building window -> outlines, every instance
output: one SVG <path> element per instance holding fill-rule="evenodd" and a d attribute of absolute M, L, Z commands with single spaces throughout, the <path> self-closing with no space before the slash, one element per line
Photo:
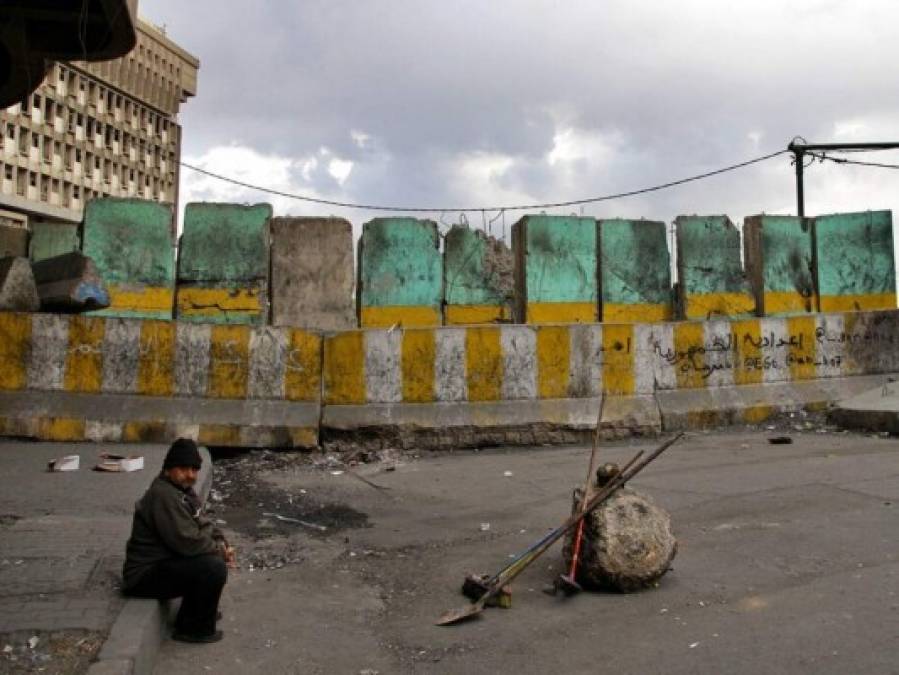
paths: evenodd
<path fill-rule="evenodd" d="M 4 172 L 5 179 L 11 181 L 13 177 L 13 167 L 10 165 L 5 165 Z"/>
<path fill-rule="evenodd" d="M 32 188 L 37 186 L 37 174 L 34 172 L 29 171 L 28 174 L 29 180 L 29 184 Z"/>
<path fill-rule="evenodd" d="M 15 128 L 16 128 L 14 124 L 9 123 L 8 125 L 7 123 L 7 136 L 10 140 L 15 138 Z"/>
<path fill-rule="evenodd" d="M 40 147 L 40 138 L 37 133 L 33 133 L 32 136 L 32 147 L 36 149 Z"/>

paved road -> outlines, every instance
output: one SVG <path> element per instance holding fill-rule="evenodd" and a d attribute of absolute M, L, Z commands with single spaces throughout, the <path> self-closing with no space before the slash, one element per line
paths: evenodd
<path fill-rule="evenodd" d="M 296 465 L 268 475 L 270 482 L 294 496 L 351 506 L 369 515 L 369 527 L 321 536 L 304 531 L 288 537 L 237 538 L 244 556 L 255 550 L 294 549 L 304 560 L 275 570 L 233 572 L 223 600 L 225 641 L 210 647 L 164 643 L 156 673 L 472 673 L 747 673 L 899 674 L 899 443 L 894 439 L 835 433 L 793 433 L 793 445 L 771 445 L 763 432 L 694 434 L 667 452 L 634 483 L 671 512 L 680 547 L 674 566 L 658 588 L 630 595 L 585 593 L 570 599 L 551 598 L 539 590 L 559 572 L 560 552 L 554 549 L 515 583 L 512 610 L 488 609 L 480 620 L 452 627 L 435 627 L 432 622 L 446 609 L 464 603 L 457 590 L 466 571 L 491 572 L 566 516 L 572 487 L 582 482 L 589 450 L 580 448 L 469 452 L 410 461 L 387 473 L 376 463 L 359 468 L 359 473 L 391 490 L 379 491 L 345 474 Z M 604 445 L 603 458 L 622 461 L 651 442 Z"/>

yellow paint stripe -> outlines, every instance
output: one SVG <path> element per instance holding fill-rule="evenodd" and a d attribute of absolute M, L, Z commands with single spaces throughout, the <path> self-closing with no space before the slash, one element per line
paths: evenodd
<path fill-rule="evenodd" d="M 318 444 L 318 430 L 314 427 L 289 427 L 289 433 L 293 447 L 306 448 L 315 448 Z"/>
<path fill-rule="evenodd" d="M 602 330 L 603 362 L 602 373 L 603 393 L 610 395 L 632 395 L 635 391 L 635 370 L 633 326 L 628 324 L 613 325 L 603 325 Z"/>
<path fill-rule="evenodd" d="M 103 341 L 105 330 L 105 319 L 97 317 L 73 316 L 69 322 L 68 343 L 64 381 L 64 390 L 72 392 L 95 393 L 101 391 L 102 381 Z"/>
<path fill-rule="evenodd" d="M 749 406 L 742 411 L 741 415 L 743 423 L 748 424 L 755 424 L 760 423 L 768 419 L 774 415 L 776 411 L 774 407 L 769 405 L 760 404 L 753 406 Z"/>
<path fill-rule="evenodd" d="M 201 445 L 226 446 L 241 446 L 241 427 L 235 425 L 219 424 L 201 424 L 199 428 L 197 443 Z"/>
<path fill-rule="evenodd" d="M 791 317 L 786 319 L 788 333 L 790 337 L 796 336 L 798 344 L 792 345 L 788 348 L 788 361 L 792 380 L 814 379 L 817 373 L 815 364 L 816 350 L 815 332 L 817 325 L 816 318 L 812 316 L 803 316 L 801 317 Z"/>
<path fill-rule="evenodd" d="M 361 326 L 366 328 L 389 327 L 396 325 L 403 327 L 423 327 L 438 326 L 442 323 L 439 309 L 426 306 L 388 306 L 386 307 L 363 307 L 361 313 Z"/>
<path fill-rule="evenodd" d="M 445 325 L 461 325 L 506 322 L 512 318 L 508 306 L 496 305 L 446 305 L 445 310 Z"/>
<path fill-rule="evenodd" d="M 527 304 L 526 313 L 526 323 L 532 324 L 537 323 L 595 323 L 598 319 L 598 303 L 574 303 L 560 302 L 552 303 L 546 302 L 540 303 L 534 302 Z"/>
<path fill-rule="evenodd" d="M 704 350 L 705 345 L 704 324 L 699 322 L 680 322 L 674 324 L 673 329 L 674 348 L 678 358 L 675 367 L 676 382 L 678 388 L 701 388 L 706 386 L 706 380 L 703 376 L 703 369 L 706 364 Z"/>
<path fill-rule="evenodd" d="M 146 287 L 140 290 L 117 286 L 109 286 L 110 305 L 108 310 L 170 312 L 172 311 L 174 295 L 174 289 L 167 287 Z"/>
<path fill-rule="evenodd" d="M 321 378 L 322 372 L 321 355 L 322 341 L 320 336 L 300 329 L 292 329 L 289 333 L 289 341 L 285 367 L 285 399 L 296 401 L 319 401 L 321 396 Z"/>
<path fill-rule="evenodd" d="M 37 433 L 39 438 L 50 441 L 67 442 L 80 441 L 84 440 L 85 430 L 85 422 L 83 419 L 67 418 L 39 418 L 37 426 Z"/>
<path fill-rule="evenodd" d="M 433 329 L 421 329 L 417 330 L 405 330 L 402 336 L 401 359 L 403 400 L 409 402 L 429 402 L 435 400 L 435 369 L 436 347 L 435 333 Z"/>
<path fill-rule="evenodd" d="M 328 404 L 358 404 L 365 403 L 366 398 L 364 356 L 364 333 L 360 331 L 350 331 L 325 338 L 324 347 L 324 402 Z"/>
<path fill-rule="evenodd" d="M 211 330 L 209 382 L 207 392 L 207 397 L 241 399 L 247 396 L 249 362 L 249 341 L 250 329 L 246 326 L 213 326 Z"/>
<path fill-rule="evenodd" d="M 171 433 L 166 422 L 158 420 L 152 421 L 130 421 L 125 423 L 122 427 L 122 441 L 136 443 L 157 443 L 170 441 Z"/>
<path fill-rule="evenodd" d="M 722 293 L 713 293 L 688 295 L 685 302 L 685 315 L 687 319 L 708 319 L 716 317 L 730 317 L 751 314 L 755 312 L 755 302 L 752 296 L 747 293 Z"/>
<path fill-rule="evenodd" d="M 764 312 L 766 316 L 786 314 L 797 314 L 813 312 L 816 304 L 813 297 L 806 298 L 797 292 L 780 292 L 768 291 L 764 293 Z"/>
<path fill-rule="evenodd" d="M 466 375 L 468 390 L 468 400 L 473 401 L 499 400 L 501 396 L 501 390 L 504 371 L 499 328 L 468 328 L 465 333 L 466 349 Z"/>
<path fill-rule="evenodd" d="M 612 323 L 645 323 L 666 321 L 671 320 L 672 316 L 671 306 L 664 304 L 645 303 L 635 304 L 604 303 L 602 309 L 602 321 Z"/>
<path fill-rule="evenodd" d="M 564 398 L 568 396 L 568 389 L 570 374 L 570 332 L 567 326 L 539 326 L 537 330 L 538 392 L 539 398 Z"/>
<path fill-rule="evenodd" d="M 844 312 L 889 309 L 895 309 L 897 305 L 897 297 L 895 291 L 887 293 L 837 296 L 831 295 L 821 295 L 820 300 L 820 312 Z"/>
<path fill-rule="evenodd" d="M 174 391 L 174 370 L 176 331 L 176 323 L 161 321 L 142 321 L 140 332 L 140 347 L 138 367 L 137 386 L 138 393 L 146 395 L 171 396 Z"/>
<path fill-rule="evenodd" d="M 179 315 L 190 316 L 216 316 L 226 312 L 236 312 L 252 314 L 259 313 L 262 309 L 258 288 L 215 288 L 177 287 L 177 306 Z"/>
<path fill-rule="evenodd" d="M 9 313 L 1 312 L 0 317 L 0 390 L 16 390 L 25 388 L 27 384 L 28 355 L 31 349 L 31 315 L 22 313 Z"/>
<path fill-rule="evenodd" d="M 761 322 L 757 318 L 743 321 L 736 321 L 731 324 L 731 328 L 736 340 L 737 353 L 734 374 L 734 383 L 738 385 L 762 383 L 764 377 L 763 362 L 764 357 L 761 347 Z"/>

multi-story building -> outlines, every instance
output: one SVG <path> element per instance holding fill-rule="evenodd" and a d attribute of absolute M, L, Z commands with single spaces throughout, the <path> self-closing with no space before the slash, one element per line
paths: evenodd
<path fill-rule="evenodd" d="M 179 105 L 195 94 L 199 60 L 166 37 L 164 31 L 140 19 L 137 26 L 137 44 L 125 57 L 99 62 L 59 62 L 52 67 L 39 87 L 23 101 L 0 112 L 0 208 L 43 221 L 80 222 L 86 201 L 100 196 L 135 197 L 173 203 L 177 209 L 181 132 L 177 119 Z"/>

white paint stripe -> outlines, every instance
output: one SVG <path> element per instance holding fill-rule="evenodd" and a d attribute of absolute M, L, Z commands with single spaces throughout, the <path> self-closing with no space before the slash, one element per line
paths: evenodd
<path fill-rule="evenodd" d="M 179 321 L 176 326 L 175 391 L 178 395 L 205 397 L 207 391 L 210 356 L 211 334 L 211 324 L 193 324 Z"/>
<path fill-rule="evenodd" d="M 668 356 L 674 354 L 674 332 L 672 323 L 654 323 L 650 324 L 635 324 L 634 329 L 634 345 L 635 391 L 639 394 L 652 394 L 656 390 L 672 390 L 677 388 L 676 365 L 670 362 Z"/>
<path fill-rule="evenodd" d="M 32 318 L 31 351 L 27 371 L 27 389 L 38 390 L 63 390 L 68 345 L 69 317 L 64 315 L 34 314 Z"/>
<path fill-rule="evenodd" d="M 467 401 L 466 357 L 465 346 L 465 328 L 444 328 L 435 330 L 435 395 L 437 401 Z"/>
<path fill-rule="evenodd" d="M 570 337 L 569 378 L 569 396 L 573 398 L 591 398 L 599 396 L 602 391 L 602 326 L 598 324 L 573 324 L 568 327 Z"/>
<path fill-rule="evenodd" d="M 120 442 L 122 437 L 124 423 L 92 420 L 86 420 L 84 436 L 85 440 L 95 442 Z"/>
<path fill-rule="evenodd" d="M 137 389 L 141 322 L 137 320 L 114 318 L 107 318 L 103 341 L 102 384 L 102 391 L 108 393 L 135 393 Z"/>
<path fill-rule="evenodd" d="M 501 347 L 503 358 L 503 380 L 501 390 L 501 398 L 505 400 L 526 399 L 537 399 L 537 389 L 536 329 L 530 326 L 502 326 L 500 332 Z"/>
<path fill-rule="evenodd" d="M 402 402 L 401 353 L 403 330 L 368 330 L 364 332 L 365 352 L 365 367 L 366 401 L 371 402 L 385 403 Z"/>
<path fill-rule="evenodd" d="M 248 395 L 250 399 L 283 399 L 285 394 L 284 376 L 288 342 L 288 329 L 283 329 L 268 327 L 256 328 L 250 332 L 249 353 Z"/>
<path fill-rule="evenodd" d="M 734 368 L 736 367 L 737 357 L 731 343 L 731 322 L 726 319 L 718 319 L 703 322 L 703 333 L 706 352 L 704 360 L 706 366 L 711 369 L 705 381 L 705 387 L 734 386 Z"/>

